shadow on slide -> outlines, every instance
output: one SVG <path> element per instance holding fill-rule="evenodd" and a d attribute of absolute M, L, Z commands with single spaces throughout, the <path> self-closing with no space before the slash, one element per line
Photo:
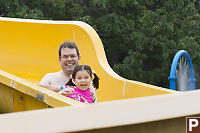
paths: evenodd
<path fill-rule="evenodd" d="M 107 61 L 102 43 L 98 35 L 93 28 L 84 22 L 76 21 L 58 21 L 36 20 L 24 19 L 6 18 L 0 17 L 0 78 L 0 91 L 1 95 L 0 100 L 0 110 L 2 113 L 36 109 L 52 107 L 56 107 L 72 105 L 84 105 L 78 102 L 36 85 L 46 73 L 59 71 L 61 69 L 58 60 L 58 49 L 60 44 L 66 41 L 71 41 L 76 43 L 79 48 L 81 56 L 81 60 L 80 64 L 87 64 L 91 66 L 100 77 L 100 89 L 97 91 L 99 102 L 123 99 L 149 96 L 172 93 L 180 93 L 175 91 L 135 81 L 125 79 L 116 74 L 110 67 Z"/>

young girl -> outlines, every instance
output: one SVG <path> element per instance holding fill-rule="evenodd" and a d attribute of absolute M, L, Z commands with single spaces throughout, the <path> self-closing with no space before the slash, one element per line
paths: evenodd
<path fill-rule="evenodd" d="M 74 70 L 72 74 L 72 79 L 67 83 L 65 87 L 61 87 L 62 90 L 58 93 L 62 93 L 64 91 L 72 92 L 67 97 L 71 98 L 84 103 L 92 103 L 94 102 L 93 95 L 90 90 L 91 84 L 93 83 L 94 88 L 98 89 L 99 87 L 99 80 L 98 76 L 94 73 L 92 72 L 91 68 L 87 65 L 78 65 L 78 66 L 74 68 Z M 94 79 L 92 81 L 92 74 L 94 75 Z"/>

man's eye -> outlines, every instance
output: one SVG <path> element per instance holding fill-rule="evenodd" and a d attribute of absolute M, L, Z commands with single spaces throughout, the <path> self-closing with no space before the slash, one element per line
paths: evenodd
<path fill-rule="evenodd" d="M 78 56 L 76 55 L 63 55 L 61 58 L 65 59 L 70 58 L 74 58 Z"/>
<path fill-rule="evenodd" d="M 74 55 L 69 56 L 72 58 L 73 58 L 77 57 Z"/>

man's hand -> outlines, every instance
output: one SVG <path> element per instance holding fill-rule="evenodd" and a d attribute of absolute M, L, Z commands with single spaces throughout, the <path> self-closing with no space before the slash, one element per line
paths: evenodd
<path fill-rule="evenodd" d="M 74 93 L 71 91 L 63 91 L 61 94 L 67 97 L 68 96 Z"/>
<path fill-rule="evenodd" d="M 59 93 L 65 96 L 69 96 L 69 95 L 73 94 L 73 90 L 64 89 L 58 92 Z"/>

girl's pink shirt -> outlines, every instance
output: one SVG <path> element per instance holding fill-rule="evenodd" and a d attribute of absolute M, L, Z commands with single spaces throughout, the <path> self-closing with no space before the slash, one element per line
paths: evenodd
<path fill-rule="evenodd" d="M 84 102 L 83 97 L 86 101 L 87 100 L 88 103 L 93 103 L 93 97 L 91 93 L 89 87 L 88 89 L 84 91 L 79 89 L 80 88 L 74 88 L 74 90 L 73 94 L 72 94 L 66 97 L 68 97 L 74 99 L 81 102 Z"/>

